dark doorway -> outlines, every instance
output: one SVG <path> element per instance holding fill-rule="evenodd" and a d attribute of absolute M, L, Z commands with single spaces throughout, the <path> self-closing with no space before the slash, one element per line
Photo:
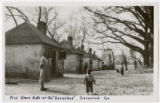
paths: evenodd
<path fill-rule="evenodd" d="M 79 73 L 83 73 L 83 60 L 81 56 L 80 59 L 80 64 L 79 69 Z"/>
<path fill-rule="evenodd" d="M 52 62 L 51 75 L 52 78 L 56 77 L 56 51 L 52 51 Z"/>
<path fill-rule="evenodd" d="M 90 68 L 92 71 L 92 64 L 93 62 L 90 58 Z"/>

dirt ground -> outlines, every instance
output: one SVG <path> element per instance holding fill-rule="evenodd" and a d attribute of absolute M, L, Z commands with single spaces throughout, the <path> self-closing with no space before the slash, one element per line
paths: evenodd
<path fill-rule="evenodd" d="M 96 83 L 94 86 L 94 94 L 97 95 L 148 95 L 152 94 L 153 90 L 153 73 L 144 73 L 144 74 L 133 72 L 125 72 L 125 73 L 124 77 L 120 75 L 120 74 L 113 70 L 103 70 L 101 71 L 95 71 L 93 72 L 96 79 Z M 40 91 L 38 81 L 30 80 L 19 80 L 19 83 L 17 84 L 6 84 L 5 89 L 5 94 L 8 95 L 52 95 L 86 95 L 85 87 L 84 82 L 84 74 L 64 74 L 64 78 L 60 78 L 54 79 L 44 85 L 48 88 L 48 91 Z"/>

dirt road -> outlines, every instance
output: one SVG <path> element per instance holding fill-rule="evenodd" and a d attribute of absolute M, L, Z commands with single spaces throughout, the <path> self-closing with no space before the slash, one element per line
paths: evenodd
<path fill-rule="evenodd" d="M 97 95 L 147 95 L 152 94 L 153 88 L 153 82 L 152 84 L 153 78 L 153 73 L 146 73 L 142 74 L 133 72 L 125 72 L 125 76 L 124 77 L 119 74 L 115 71 L 111 70 L 105 70 L 101 71 L 94 71 L 94 74 L 96 79 L 96 83 L 94 86 L 94 94 Z M 44 85 L 48 88 L 48 91 L 40 91 L 38 81 L 28 80 L 20 80 L 20 82 L 16 85 L 6 84 L 5 89 L 5 94 L 8 95 L 52 95 L 50 94 L 55 95 L 53 94 L 60 95 L 86 95 L 85 89 L 84 80 L 83 81 L 85 75 L 83 74 L 64 74 L 64 78 L 60 78 L 54 79 Z"/>

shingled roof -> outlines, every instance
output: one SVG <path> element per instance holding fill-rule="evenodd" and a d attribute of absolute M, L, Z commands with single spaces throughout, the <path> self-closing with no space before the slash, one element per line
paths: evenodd
<path fill-rule="evenodd" d="M 61 42 L 60 43 L 63 48 L 65 48 L 66 52 L 69 53 L 74 53 L 83 55 L 83 53 L 72 45 L 70 42 L 71 41 L 65 40 Z"/>
<path fill-rule="evenodd" d="M 7 45 L 14 44 L 34 44 L 41 43 L 53 46 L 58 48 L 62 48 L 58 42 L 52 39 L 47 36 L 42 32 L 39 30 L 33 25 L 29 23 L 24 23 L 22 24 L 21 24 L 18 26 L 6 32 L 5 39 L 6 39 L 6 43 Z"/>
<path fill-rule="evenodd" d="M 79 47 L 78 49 L 82 54 L 83 52 L 84 58 L 91 58 L 102 61 L 97 55 L 88 53 L 86 51 Z"/>
<path fill-rule="evenodd" d="M 97 56 L 98 55 L 92 54 L 94 59 L 102 61 L 102 59 L 101 59 Z"/>
<path fill-rule="evenodd" d="M 88 53 L 80 47 L 78 48 L 77 48 L 84 56 L 82 57 L 87 58 L 94 58 L 96 57 L 92 54 Z"/>

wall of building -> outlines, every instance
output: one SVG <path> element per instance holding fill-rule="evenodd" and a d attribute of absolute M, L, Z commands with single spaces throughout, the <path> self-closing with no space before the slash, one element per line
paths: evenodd
<path fill-rule="evenodd" d="M 83 58 L 83 63 L 84 67 L 86 62 L 88 66 L 90 69 L 93 69 L 93 59 L 88 57 L 87 58 Z M 92 61 L 92 64 L 90 64 L 90 61 Z"/>
<path fill-rule="evenodd" d="M 28 78 L 37 79 L 39 78 L 40 63 L 40 59 L 42 55 L 43 50 L 43 46 L 40 44 L 32 44 L 30 45 L 6 45 L 5 52 L 5 60 L 6 72 L 12 72 L 10 73 L 14 72 L 13 73 L 15 72 L 19 74 L 19 75 L 22 74 L 24 76 Z"/>
<path fill-rule="evenodd" d="M 98 60 L 97 59 L 93 59 L 93 65 L 92 69 L 95 70 L 99 70 Z"/>
<path fill-rule="evenodd" d="M 56 57 L 57 55 L 56 60 L 56 66 L 57 76 L 61 76 L 59 75 L 63 74 L 63 64 L 64 64 L 62 59 L 60 59 L 58 58 L 60 54 L 59 52 L 56 52 Z"/>
<path fill-rule="evenodd" d="M 99 60 L 98 62 L 99 68 L 99 70 L 102 70 L 102 61 Z"/>
<path fill-rule="evenodd" d="M 83 66 L 84 70 L 83 70 L 85 74 L 86 70 L 85 71 L 86 68 L 85 67 L 86 63 L 88 67 L 89 66 L 89 62 L 90 58 L 83 58 L 83 64 L 84 68 Z"/>
<path fill-rule="evenodd" d="M 60 77 L 60 73 L 63 74 L 63 60 L 59 58 L 60 53 L 59 50 L 56 49 L 56 48 L 46 45 L 48 46 L 44 45 L 43 46 L 42 52 L 43 50 L 43 53 L 45 49 L 49 55 L 48 62 L 49 60 L 49 70 L 50 78 Z M 53 67 L 53 64 L 55 64 L 55 67 Z M 51 72 L 54 71 L 56 72 Z"/>
<path fill-rule="evenodd" d="M 79 57 L 77 54 L 68 54 L 67 53 L 66 58 L 64 61 L 64 72 L 75 73 L 79 72 L 78 71 L 79 63 L 79 59 L 78 61 Z"/>

